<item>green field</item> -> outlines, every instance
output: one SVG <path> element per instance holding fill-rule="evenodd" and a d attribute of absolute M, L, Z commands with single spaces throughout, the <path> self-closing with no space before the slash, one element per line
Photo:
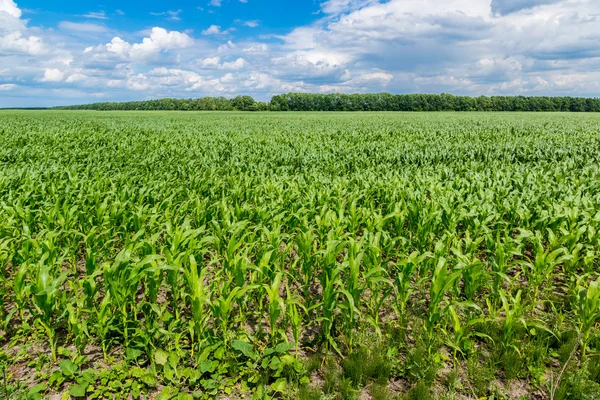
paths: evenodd
<path fill-rule="evenodd" d="M 240 113 L 13 111 L 0 113 L 0 398 L 170 398 L 410 399 L 522 398 L 589 399 L 600 397 L 600 114 L 506 113 Z"/>

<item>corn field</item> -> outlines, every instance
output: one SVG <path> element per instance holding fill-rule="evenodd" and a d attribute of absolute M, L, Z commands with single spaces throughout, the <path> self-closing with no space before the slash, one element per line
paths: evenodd
<path fill-rule="evenodd" d="M 512 398 L 593 399 L 600 395 L 600 116 L 591 114 L 392 113 L 316 114 L 129 112 L 0 112 L 0 397 L 20 399 L 65 398 L 240 398 L 341 399 Z"/>

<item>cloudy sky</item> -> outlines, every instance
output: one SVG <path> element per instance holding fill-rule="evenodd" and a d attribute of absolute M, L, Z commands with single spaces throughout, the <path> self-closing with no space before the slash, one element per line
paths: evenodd
<path fill-rule="evenodd" d="M 251 0 L 145 1 L 143 6 L 117 0 L 103 0 L 93 7 L 93 2 L 26 0 L 0 0 L 0 107 L 45 106 L 103 101 L 140 100 L 152 98 L 251 95 L 257 99 L 268 100 L 271 95 L 293 91 L 326 93 L 337 92 L 447 93 L 475 95 L 510 94 L 600 96 L 600 0 L 313 0 Z"/>

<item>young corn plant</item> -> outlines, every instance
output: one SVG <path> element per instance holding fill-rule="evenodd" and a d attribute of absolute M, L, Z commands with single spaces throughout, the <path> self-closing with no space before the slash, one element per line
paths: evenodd
<path fill-rule="evenodd" d="M 281 298 L 280 293 L 283 274 L 279 271 L 275 276 L 271 284 L 264 287 L 268 297 L 268 318 L 270 330 L 270 338 L 273 343 L 275 343 L 279 334 L 285 338 L 285 332 L 279 329 L 278 328 L 278 322 L 282 313 L 285 313 L 285 304 L 284 299 Z"/>
<path fill-rule="evenodd" d="M 510 283 L 511 279 L 508 274 L 509 272 L 514 266 L 516 262 L 512 261 L 513 257 L 521 256 L 518 244 L 509 236 L 505 232 L 502 239 L 500 235 L 499 231 L 492 245 L 490 260 L 490 264 L 493 275 L 491 295 L 494 301 L 500 301 L 499 294 L 500 291 L 503 287 L 502 283 L 505 282 Z"/>
<path fill-rule="evenodd" d="M 566 253 L 565 248 L 560 248 L 553 250 L 545 248 L 540 237 L 536 236 L 533 241 L 533 257 L 527 257 L 519 262 L 521 265 L 523 273 L 526 278 L 528 283 L 531 288 L 531 298 L 534 304 L 538 301 L 540 288 L 543 284 L 552 280 L 556 267 L 572 257 Z"/>
<path fill-rule="evenodd" d="M 429 290 L 429 297 L 428 313 L 426 317 L 426 330 L 430 344 L 433 342 L 436 335 L 436 329 L 440 320 L 449 304 L 445 298 L 461 274 L 460 272 L 450 272 L 447 261 L 444 257 L 438 257 L 436 261 L 431 279 Z"/>
<path fill-rule="evenodd" d="M 200 350 L 203 340 L 203 336 L 207 329 L 208 313 L 207 306 L 210 299 L 210 286 L 206 286 L 204 282 L 207 278 L 207 268 L 199 268 L 194 255 L 190 255 L 189 262 L 184 268 L 184 275 L 188 290 L 187 297 L 189 297 L 191 305 L 192 317 L 189 323 L 189 330 L 192 341 L 192 357 L 195 349 Z"/>
<path fill-rule="evenodd" d="M 130 336 L 130 331 L 137 328 L 137 302 L 136 298 L 140 285 L 144 278 L 146 273 L 156 267 L 156 261 L 161 260 L 160 255 L 149 255 L 140 260 L 135 254 L 141 245 L 141 243 L 134 244 L 130 243 L 119 253 L 112 264 L 106 264 L 104 268 L 103 277 L 112 301 L 120 313 L 120 323 L 119 330 L 123 337 L 125 347 L 129 346 Z M 160 267 L 166 269 L 169 267 Z"/>
<path fill-rule="evenodd" d="M 582 357 L 585 358 L 592 329 L 600 323 L 600 277 L 595 281 L 585 284 L 587 277 L 582 277 L 578 279 L 575 291 L 576 307 L 578 324 L 577 326 L 578 332 L 582 339 Z"/>
<path fill-rule="evenodd" d="M 300 339 L 302 331 L 302 325 L 308 312 L 306 308 L 303 304 L 300 296 L 293 294 L 289 286 L 286 286 L 286 291 L 285 308 L 287 315 L 288 322 L 291 327 L 295 345 L 295 353 L 296 359 L 298 359 L 300 346 Z"/>
<path fill-rule="evenodd" d="M 398 318 L 401 321 L 405 319 L 405 311 L 411 297 L 415 290 L 413 287 L 413 281 L 417 278 L 416 274 L 420 269 L 420 265 L 426 261 L 427 259 L 432 257 L 432 254 L 427 252 L 422 254 L 416 251 L 406 257 L 400 256 L 402 258 L 394 264 L 395 276 L 394 282 L 396 302 L 393 304 Z"/>
<path fill-rule="evenodd" d="M 476 325 L 484 322 L 487 320 L 483 317 L 473 318 L 469 318 L 470 314 L 466 314 L 467 320 L 463 323 L 461 323 L 461 319 L 457 309 L 466 308 L 472 308 L 476 311 L 481 311 L 477 305 L 473 303 L 458 303 L 448 306 L 448 310 L 452 328 L 452 336 L 449 332 L 445 332 L 448 337 L 446 342 L 453 350 L 454 359 L 458 361 L 457 354 L 459 353 L 464 357 L 474 350 L 473 337 L 485 338 L 493 342 L 493 339 L 488 335 L 478 332 L 473 329 Z"/>
<path fill-rule="evenodd" d="M 527 322 L 525 316 L 525 308 L 522 303 L 522 292 L 520 289 L 515 296 L 505 292 L 503 290 L 499 293 L 502 303 L 502 308 L 504 312 L 504 318 L 502 322 L 503 334 L 503 344 L 505 348 L 511 348 L 520 354 L 519 346 L 514 341 L 514 337 L 518 326 L 521 325 L 527 328 Z"/>
<path fill-rule="evenodd" d="M 360 311 L 362 302 L 367 308 L 366 318 L 371 326 L 379 336 L 382 334 L 379 319 L 380 310 L 393 291 L 393 282 L 389 279 L 390 273 L 382 266 L 387 264 L 383 259 L 384 248 L 389 251 L 394 247 L 395 241 L 385 236 L 382 244 L 381 235 L 378 234 L 372 235 L 366 235 L 362 239 L 366 241 L 363 259 L 363 266 L 361 273 L 362 289 L 359 296 L 355 296 L 350 292 L 355 299 L 354 303 Z M 361 295 L 366 292 L 370 293 L 369 297 Z"/>
<path fill-rule="evenodd" d="M 45 331 L 51 351 L 52 360 L 56 362 L 57 358 L 57 343 L 56 330 L 58 323 L 62 316 L 57 314 L 66 302 L 65 295 L 62 286 L 69 276 L 69 272 L 65 272 L 61 274 L 57 274 L 53 265 L 48 259 L 48 253 L 45 253 L 35 269 L 33 281 L 30 287 L 30 291 L 33 295 L 33 303 L 35 314 L 35 318 L 34 323 L 38 324 Z"/>

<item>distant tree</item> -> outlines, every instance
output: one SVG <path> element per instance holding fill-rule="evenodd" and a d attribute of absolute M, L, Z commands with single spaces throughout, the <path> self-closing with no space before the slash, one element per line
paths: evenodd
<path fill-rule="evenodd" d="M 255 100 L 250 96 L 238 96 L 232 99 L 231 100 L 231 106 L 235 109 L 241 111 L 254 111 L 252 110 L 256 107 L 255 103 Z"/>

